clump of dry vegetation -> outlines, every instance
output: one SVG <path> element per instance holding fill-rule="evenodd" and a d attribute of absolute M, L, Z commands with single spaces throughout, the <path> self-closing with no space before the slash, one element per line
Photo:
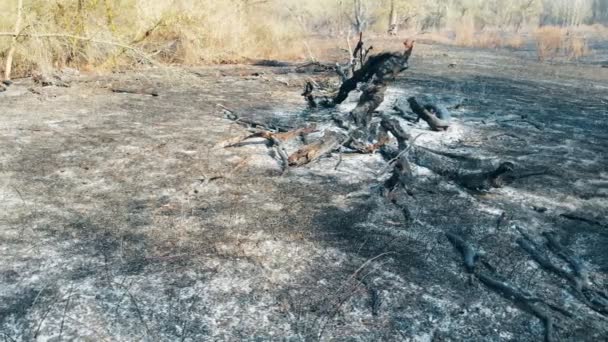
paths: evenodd
<path fill-rule="evenodd" d="M 305 54 L 304 46 L 293 38 L 303 35 L 303 28 L 286 12 L 276 13 L 273 6 L 237 0 L 225 1 L 194 1 L 182 0 L 174 1 L 130 0 L 126 1 L 106 0 L 60 0 L 51 2 L 44 0 L 26 0 L 23 5 L 23 24 L 19 31 L 18 44 L 14 57 L 16 73 L 21 74 L 33 69 L 45 69 L 68 66 L 110 69 L 132 64 L 149 63 L 153 60 L 165 63 L 191 64 L 229 62 L 251 57 L 262 58 L 300 58 Z M 17 15 L 17 0 L 3 2 L 0 6 L 0 12 L 11 14 L 0 18 L 0 31 L 5 33 L 0 39 L 0 59 L 7 56 Z M 274 20 L 252 20 L 270 16 Z"/>
<path fill-rule="evenodd" d="M 608 0 L 516 0 L 506 1 L 459 0 L 422 2 L 410 0 L 359 0 L 309 1 L 283 0 L 263 1 L 241 0 L 157 0 L 22 0 L 22 22 L 16 27 L 19 0 L 9 0 L 0 2 L 0 58 L 5 61 L 13 56 L 14 74 L 24 75 L 34 70 L 42 71 L 67 66 L 83 68 L 108 70 L 153 62 L 187 65 L 242 61 L 250 58 L 269 59 L 313 59 L 324 46 L 311 38 L 316 35 L 326 39 L 337 38 L 343 46 L 346 37 L 355 37 L 357 32 L 362 31 L 384 34 L 416 36 L 434 34 L 441 41 L 463 46 L 490 48 L 519 48 L 525 44 L 529 35 L 539 39 L 539 59 L 546 60 L 556 49 L 569 58 L 579 58 L 589 51 L 584 38 L 570 34 L 557 40 L 552 35 L 566 31 L 550 27 L 534 33 L 539 26 L 554 25 L 561 27 L 570 27 L 596 23 L 593 33 L 605 31 L 605 26 L 598 24 L 608 22 Z"/>
<path fill-rule="evenodd" d="M 549 60 L 562 55 L 571 60 L 575 60 L 580 58 L 589 54 L 590 50 L 587 43 L 586 39 L 577 35 L 573 32 L 565 28 L 553 26 L 547 26 L 538 29 L 535 34 L 537 45 L 538 58 L 542 61 Z"/>

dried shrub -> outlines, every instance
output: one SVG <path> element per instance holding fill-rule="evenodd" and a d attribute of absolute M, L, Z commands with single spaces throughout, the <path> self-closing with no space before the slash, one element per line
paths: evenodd
<path fill-rule="evenodd" d="M 572 31 L 562 27 L 550 26 L 546 26 L 538 29 L 535 36 L 536 40 L 538 58 L 541 62 L 559 57 L 564 57 L 569 60 L 576 60 L 589 54 L 590 52 L 586 38 L 577 35 Z"/>
<path fill-rule="evenodd" d="M 538 29 L 535 35 L 537 48 L 537 52 L 539 60 L 543 61 L 554 58 L 558 56 L 563 44 L 566 33 L 565 29 L 560 27 L 552 26 L 546 26 Z"/>
<path fill-rule="evenodd" d="M 577 60 L 581 58 L 590 54 L 590 49 L 588 45 L 587 40 L 581 37 L 574 37 L 572 36 L 567 38 L 564 44 L 563 48 L 567 58 L 570 60 Z"/>
<path fill-rule="evenodd" d="M 524 37 L 520 34 L 515 34 L 503 40 L 502 46 L 505 47 L 513 49 L 521 49 L 525 43 L 525 41 Z"/>

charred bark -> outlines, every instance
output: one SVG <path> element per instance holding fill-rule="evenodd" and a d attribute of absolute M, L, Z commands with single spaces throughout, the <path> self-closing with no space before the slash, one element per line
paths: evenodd
<path fill-rule="evenodd" d="M 374 81 L 367 85 L 366 85 L 355 109 L 350 114 L 353 121 L 358 128 L 367 130 L 368 129 L 372 119 L 374 111 L 381 105 L 384 100 L 385 93 L 387 88 L 386 84 L 380 81 Z"/>
<path fill-rule="evenodd" d="M 409 68 L 408 62 L 414 47 L 414 41 L 408 40 L 404 42 L 405 52 L 401 54 L 397 53 L 384 53 L 370 56 L 368 60 L 363 64 L 361 68 L 355 71 L 352 77 L 345 81 L 341 86 L 337 94 L 332 101 L 334 105 L 340 104 L 345 101 L 349 94 L 356 89 L 359 83 L 367 83 L 375 76 L 377 80 L 381 82 L 388 79 L 396 77 L 396 75 Z"/>
<path fill-rule="evenodd" d="M 303 91 L 302 95 L 306 100 L 308 104 L 311 108 L 316 108 L 317 104 L 313 95 L 314 87 L 312 83 L 307 81 L 304 92 Z"/>

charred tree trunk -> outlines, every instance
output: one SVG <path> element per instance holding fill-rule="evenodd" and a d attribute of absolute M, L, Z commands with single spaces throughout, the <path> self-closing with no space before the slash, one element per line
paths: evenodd
<path fill-rule="evenodd" d="M 345 81 L 341 86 L 338 93 L 333 100 L 334 105 L 340 104 L 345 101 L 349 94 L 356 89 L 358 84 L 369 82 L 374 76 L 379 81 L 387 80 L 406 70 L 409 66 L 408 62 L 414 46 L 414 41 L 408 40 L 404 42 L 405 50 L 404 54 L 392 53 L 385 53 L 371 56 L 360 69 L 355 72 L 352 77 Z"/>
<path fill-rule="evenodd" d="M 350 113 L 351 117 L 358 128 L 367 130 L 368 129 L 372 119 L 374 111 L 381 105 L 384 100 L 384 98 L 387 87 L 385 83 L 380 81 L 374 81 L 367 85 L 366 85 L 355 109 Z"/>

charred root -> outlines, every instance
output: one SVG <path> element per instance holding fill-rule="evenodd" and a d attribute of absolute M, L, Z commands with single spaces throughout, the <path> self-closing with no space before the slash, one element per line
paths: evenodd
<path fill-rule="evenodd" d="M 488 273 L 476 268 L 476 263 L 484 255 L 470 243 L 453 233 L 446 233 L 447 237 L 450 242 L 460 253 L 462 257 L 466 268 L 468 272 L 473 274 L 476 278 L 489 289 L 515 304 L 521 310 L 537 317 L 545 325 L 545 334 L 544 341 L 549 342 L 556 341 L 555 330 L 554 328 L 555 324 L 554 311 L 568 317 L 572 316 L 568 311 L 556 305 L 547 302 L 539 297 L 536 297 L 527 291 L 500 279 L 492 267 Z"/>
<path fill-rule="evenodd" d="M 545 233 L 544 235 L 547 240 L 547 245 L 550 251 L 569 265 L 570 270 L 567 270 L 554 263 L 548 253 L 543 252 L 543 247 L 538 244 L 528 235 L 520 229 L 522 237 L 517 240 L 518 245 L 531 256 L 532 259 L 543 269 L 569 282 L 572 290 L 576 298 L 577 298 L 591 309 L 605 316 L 608 315 L 608 294 L 601 290 L 596 288 L 590 281 L 588 272 L 581 260 L 575 256 L 562 245 L 553 233 Z"/>

